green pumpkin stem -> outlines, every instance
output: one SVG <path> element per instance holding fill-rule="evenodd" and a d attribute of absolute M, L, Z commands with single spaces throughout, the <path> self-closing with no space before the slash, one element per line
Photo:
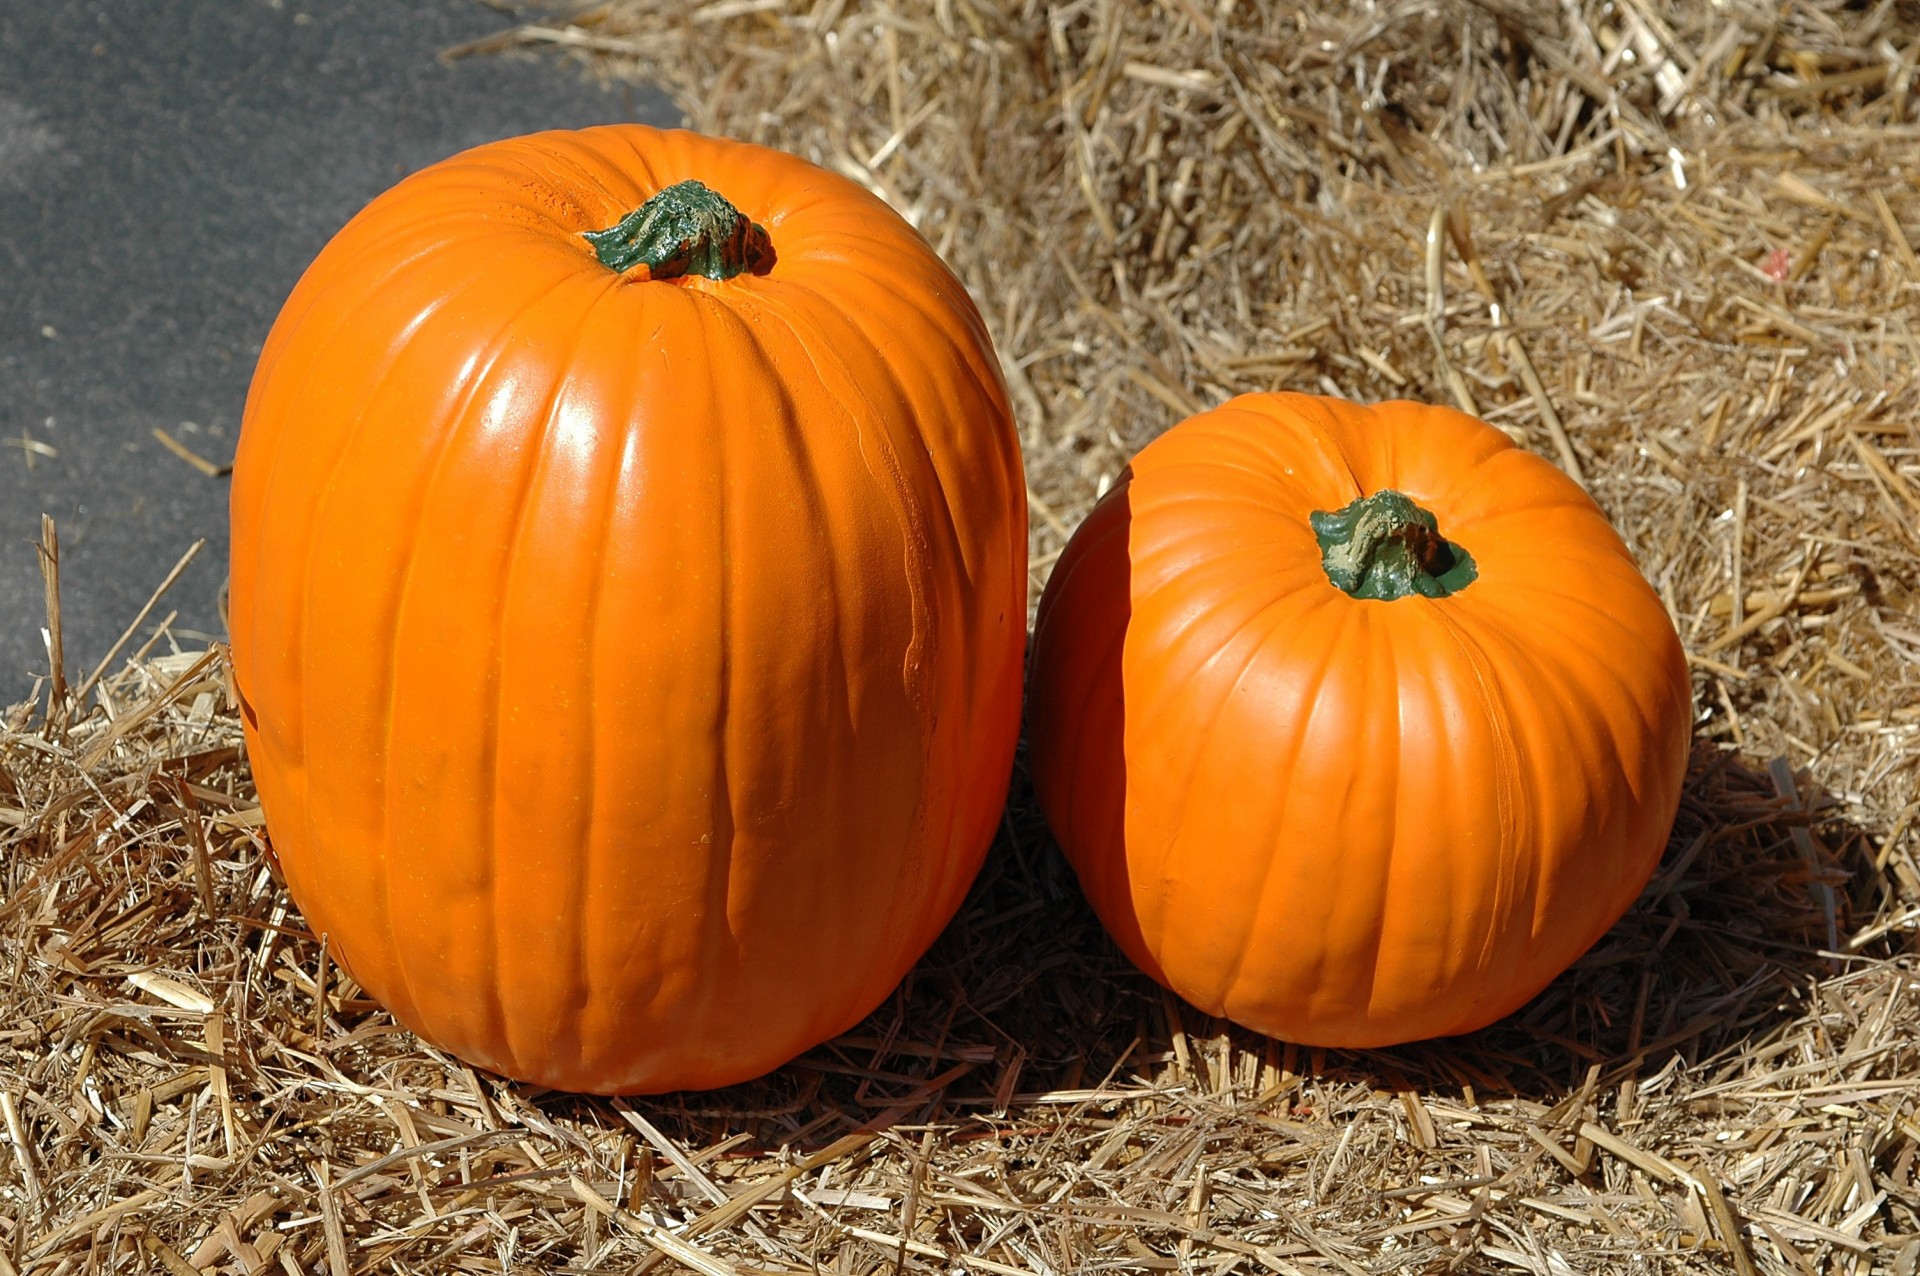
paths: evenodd
<path fill-rule="evenodd" d="M 721 281 L 746 272 L 763 273 L 773 265 L 774 253 L 767 231 L 740 212 L 728 200 L 695 179 L 669 185 L 610 228 L 582 234 L 594 248 L 598 260 L 612 270 L 622 273 L 644 263 L 651 279 L 666 279 L 691 274 Z"/>
<path fill-rule="evenodd" d="M 1440 535 L 1435 517 L 1400 492 L 1385 488 L 1333 512 L 1314 511 L 1309 519 L 1323 555 L 1323 567 L 1331 583 L 1356 599 L 1392 601 L 1413 595 L 1441 599 L 1464 588 L 1477 577 L 1477 568 L 1467 551 Z"/>

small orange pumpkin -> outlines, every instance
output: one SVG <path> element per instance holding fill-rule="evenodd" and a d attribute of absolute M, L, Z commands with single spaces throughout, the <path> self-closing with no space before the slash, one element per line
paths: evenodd
<path fill-rule="evenodd" d="M 1130 959 L 1199 1008 L 1303 1045 L 1367 1047 L 1469 1031 L 1519 1008 L 1601 936 L 1649 880 L 1676 813 L 1690 742 L 1688 666 L 1668 615 L 1597 506 L 1567 477 L 1484 423 L 1452 410 L 1398 402 L 1371 407 L 1294 394 L 1248 395 L 1186 421 L 1146 447 L 1069 541 L 1040 603 L 1029 681 L 1030 766 L 1043 808 L 1092 905 Z"/>
<path fill-rule="evenodd" d="M 294 900 L 353 977 L 420 1035 L 485 1068 L 554 1087 L 611 1094 L 716 1086 L 760 1074 L 859 1020 L 887 995 L 957 909 L 997 826 L 1018 729 L 1025 614 L 1025 504 L 1018 444 L 989 337 L 960 284 L 904 220 L 856 185 L 786 154 L 686 133 L 623 126 L 535 135 L 477 148 L 411 176 L 368 206 L 325 248 L 293 292 L 264 347 L 246 409 L 232 492 L 231 639 L 250 752 L 275 849 Z"/>

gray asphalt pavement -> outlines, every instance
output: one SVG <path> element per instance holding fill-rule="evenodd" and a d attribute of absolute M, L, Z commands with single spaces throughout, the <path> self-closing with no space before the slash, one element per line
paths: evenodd
<path fill-rule="evenodd" d="M 679 116 L 661 94 L 605 91 L 559 60 L 497 56 L 439 62 L 440 50 L 505 27 L 511 20 L 473 0 L 0 0 L 0 706 L 22 698 L 45 664 L 40 577 L 33 547 L 43 510 L 58 520 L 63 553 L 63 606 L 70 676 L 91 667 L 194 539 L 210 543 L 158 613 L 177 606 L 176 633 L 214 635 L 227 546 L 227 479 L 208 476 L 161 445 L 155 428 L 210 462 L 230 462 L 251 370 L 271 321 L 307 262 L 357 208 L 404 174 L 473 144 L 539 129 L 628 120 L 673 125 Z"/>

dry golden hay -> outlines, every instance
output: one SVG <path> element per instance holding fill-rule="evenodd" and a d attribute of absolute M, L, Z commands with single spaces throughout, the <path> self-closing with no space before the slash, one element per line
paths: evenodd
<path fill-rule="evenodd" d="M 1071 526 L 1132 450 L 1183 414 L 1242 390 L 1282 387 L 1460 403 L 1578 473 L 1618 523 L 1671 607 L 1694 660 L 1700 717 L 1694 767 L 1666 863 L 1626 920 L 1522 1014 L 1471 1037 L 1367 1053 L 1299 1051 L 1207 1023 L 1125 967 L 1084 910 L 1018 775 L 1004 834 L 962 916 L 889 1003 L 861 1027 L 759 1083 L 711 1094 L 617 1103 L 542 1092 L 479 1075 L 414 1040 L 341 978 L 274 880 L 219 652 L 177 651 L 162 623 L 115 673 L 41 691 L 6 716 L 0 749 L 0 1276 L 102 1272 L 952 1272 L 1914 1272 L 1920 1261 L 1915 734 L 1920 734 L 1919 127 L 1920 9 L 1908 0 L 1566 0 L 1064 3 L 623 0 L 582 11 L 544 10 L 488 49 L 563 47 L 603 74 L 649 76 L 674 90 L 694 126 L 783 145 L 857 178 L 913 218 L 972 288 L 999 342 L 1029 457 L 1037 587 Z"/>

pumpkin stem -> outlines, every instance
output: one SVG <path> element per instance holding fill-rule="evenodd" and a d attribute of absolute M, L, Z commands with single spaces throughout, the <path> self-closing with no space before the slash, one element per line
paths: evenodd
<path fill-rule="evenodd" d="M 619 273 L 644 264 L 653 280 L 692 274 L 723 281 L 745 272 L 764 273 L 773 266 L 774 252 L 767 231 L 740 212 L 729 201 L 697 180 L 686 180 L 667 187 L 608 229 L 583 233 L 600 262 Z"/>
<path fill-rule="evenodd" d="M 1435 516 L 1398 491 L 1383 489 L 1332 512 L 1312 511 L 1309 520 L 1323 553 L 1323 567 L 1331 583 L 1356 599 L 1394 601 L 1414 594 L 1428 598 L 1443 598 L 1465 587 L 1477 577 L 1477 569 L 1468 551 L 1439 535 Z"/>

